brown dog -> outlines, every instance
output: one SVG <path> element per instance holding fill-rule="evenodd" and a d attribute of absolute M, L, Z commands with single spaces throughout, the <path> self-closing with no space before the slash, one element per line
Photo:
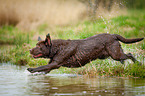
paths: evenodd
<path fill-rule="evenodd" d="M 138 61 L 133 57 L 133 56 L 131 53 L 125 54 L 123 51 L 119 42 L 120 41 L 127 44 L 134 43 L 142 40 L 145 38 L 130 39 L 126 39 L 119 35 L 115 34 L 101 34 L 90 37 L 85 39 L 79 40 L 62 40 L 60 39 L 51 41 L 50 34 L 46 35 L 46 39 L 44 40 L 45 41 L 41 40 L 36 44 L 36 47 L 31 49 L 30 52 L 33 56 L 35 58 L 50 58 L 48 65 L 37 67 L 39 68 L 28 68 L 27 70 L 31 72 L 31 73 L 38 72 L 43 72 L 47 73 L 51 71 L 52 69 L 56 69 L 60 67 L 61 66 L 73 68 L 75 67 L 79 67 L 83 66 L 93 60 L 98 59 L 96 58 L 103 59 L 104 59 L 110 56 L 113 59 L 121 62 L 122 64 L 126 59 L 130 59 L 134 62 Z"/>

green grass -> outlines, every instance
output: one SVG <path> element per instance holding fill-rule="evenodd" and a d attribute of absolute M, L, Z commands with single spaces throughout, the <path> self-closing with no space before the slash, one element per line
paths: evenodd
<path fill-rule="evenodd" d="M 96 34 L 104 33 L 117 34 L 121 35 L 127 38 L 134 38 L 145 37 L 145 15 L 144 10 L 130 10 L 129 9 L 128 14 L 115 17 L 110 19 L 106 18 L 99 18 L 94 21 L 89 21 L 87 20 L 78 24 L 71 26 L 60 27 L 60 26 L 55 27 L 55 30 L 51 32 L 51 35 L 52 39 L 83 39 L 92 36 Z M 142 64 L 141 66 L 137 63 L 134 64 L 131 60 L 126 60 L 125 64 L 123 65 L 119 62 L 112 60 L 111 58 L 103 60 L 96 60 L 89 63 L 85 66 L 80 68 L 66 68 L 62 67 L 58 69 L 51 71 L 51 73 L 63 73 L 80 74 L 92 77 L 97 76 L 109 76 L 130 77 L 140 77 L 145 78 L 145 67 L 144 63 L 145 53 L 145 46 L 144 41 L 141 41 L 141 42 L 133 44 L 125 44 L 121 43 L 123 49 L 124 49 L 125 53 L 131 52 Z M 37 67 L 38 66 L 48 64 L 46 63 L 50 60 L 48 59 L 33 59 L 29 53 L 29 49 L 35 46 L 35 45 L 37 41 L 36 40 L 32 40 L 34 36 L 34 35 L 38 34 L 42 35 L 42 34 L 46 35 L 48 33 L 46 33 L 48 26 L 45 24 L 39 27 L 37 32 L 23 32 L 16 28 L 12 26 L 5 26 L 0 28 L 0 43 L 3 44 L 11 44 L 14 46 L 10 49 L 1 49 L 4 50 L 0 52 L 0 62 L 9 62 L 14 63 L 18 65 L 25 65 L 33 67 Z"/>
<path fill-rule="evenodd" d="M 4 26 L 0 27 L 0 44 L 13 44 L 17 46 L 22 46 L 22 44 L 27 43 L 29 44 L 30 40 L 30 38 L 29 38 L 32 34 L 32 32 L 26 33 L 28 32 L 23 32 L 12 26 Z"/>

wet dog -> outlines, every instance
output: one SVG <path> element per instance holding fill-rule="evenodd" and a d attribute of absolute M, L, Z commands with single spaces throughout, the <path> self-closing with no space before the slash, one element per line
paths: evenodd
<path fill-rule="evenodd" d="M 134 62 L 138 61 L 133 57 L 133 56 L 131 53 L 125 54 L 123 51 L 119 42 L 120 41 L 127 44 L 138 42 L 144 39 L 144 38 L 131 39 L 127 39 L 119 35 L 115 34 L 107 34 L 103 33 L 105 34 L 101 34 L 90 37 L 85 39 L 77 40 L 61 40 L 63 39 L 51 40 L 49 33 L 48 35 L 47 33 L 45 40 L 41 40 L 39 37 L 39 42 L 37 43 L 35 48 L 30 49 L 30 53 L 32 54 L 34 58 L 50 58 L 50 60 L 48 64 L 37 68 L 28 68 L 27 70 L 31 72 L 31 73 L 38 72 L 42 72 L 49 73 L 52 69 L 56 69 L 60 67 L 61 66 L 72 68 L 84 66 L 85 65 L 91 61 L 97 59 L 104 59 L 108 57 L 110 57 L 115 60 L 119 61 L 124 64 L 124 60 L 129 59 L 130 59 Z"/>

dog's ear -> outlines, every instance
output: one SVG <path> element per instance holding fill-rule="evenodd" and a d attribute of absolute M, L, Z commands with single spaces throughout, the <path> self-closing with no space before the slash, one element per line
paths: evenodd
<path fill-rule="evenodd" d="M 46 35 L 45 44 L 48 48 L 49 47 L 52 45 L 51 42 L 50 34 L 49 33 Z"/>
<path fill-rule="evenodd" d="M 38 41 L 42 41 L 41 37 L 39 35 L 38 40 Z"/>

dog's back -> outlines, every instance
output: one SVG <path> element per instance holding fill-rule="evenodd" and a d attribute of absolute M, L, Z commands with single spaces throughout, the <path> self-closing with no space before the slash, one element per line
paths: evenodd
<path fill-rule="evenodd" d="M 110 45 L 112 43 L 116 41 L 114 36 L 109 34 L 99 34 L 101 35 L 96 35 L 85 39 L 79 40 L 71 40 L 69 43 L 75 42 L 77 45 L 77 49 L 75 53 L 74 51 L 74 53 L 69 59 L 65 61 L 67 63 L 62 66 L 71 67 L 79 67 L 83 66 L 87 63 L 98 58 L 100 59 L 104 59 L 108 57 L 109 55 L 106 49 L 106 47 Z M 72 47 L 74 45 L 73 43 Z"/>
<path fill-rule="evenodd" d="M 123 53 L 122 49 L 117 36 L 119 35 L 116 36 L 116 34 L 108 34 L 104 33 L 104 34 L 95 35 L 91 37 L 85 39 L 77 40 L 70 40 L 69 43 L 72 43 L 73 42 L 72 46 L 73 46 L 75 42 L 77 45 L 77 49 L 75 53 L 74 51 L 74 54 L 68 58 L 68 60 L 64 61 L 67 63 L 62 66 L 71 67 L 79 67 L 83 66 L 87 63 L 89 63 L 89 62 L 98 58 L 99 59 L 104 59 L 110 56 L 113 58 L 112 54 L 111 56 L 110 54 L 114 53 L 110 51 L 115 51 L 115 52 L 114 56 L 115 55 L 114 59 L 119 60 L 120 60 L 120 56 L 119 59 L 117 56 L 124 54 Z M 130 40 L 135 41 L 135 39 L 128 39 L 128 41 Z M 138 39 L 138 41 L 137 40 L 136 38 L 136 42 L 141 41 L 140 40 L 142 39 Z M 116 46 L 115 48 L 111 46 Z M 118 55 L 117 53 L 116 51 L 118 51 Z M 132 43 L 134 43 L 133 41 Z"/>

